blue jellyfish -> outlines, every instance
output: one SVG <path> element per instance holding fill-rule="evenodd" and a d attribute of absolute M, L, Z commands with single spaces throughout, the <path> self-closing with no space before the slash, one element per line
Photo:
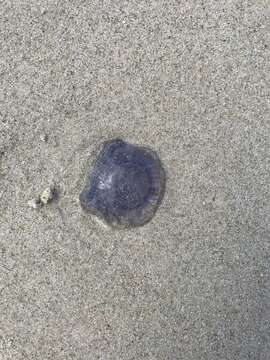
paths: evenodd
<path fill-rule="evenodd" d="M 136 146 L 128 143 L 120 139 L 116 139 L 105 143 L 101 151 L 94 164 L 92 172 L 88 177 L 84 188 L 80 195 L 80 202 L 83 209 L 100 218 L 113 227 L 124 228 L 143 225 L 152 218 L 162 199 L 165 187 L 165 173 L 157 154 L 148 148 Z"/>

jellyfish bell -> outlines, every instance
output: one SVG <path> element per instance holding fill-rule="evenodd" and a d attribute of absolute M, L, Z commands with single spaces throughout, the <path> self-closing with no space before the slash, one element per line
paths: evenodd
<path fill-rule="evenodd" d="M 120 139 L 116 139 L 105 143 L 93 166 L 93 170 L 87 178 L 85 186 L 80 195 L 80 202 L 83 209 L 88 212 L 98 217 L 111 226 L 121 228 L 139 226 L 144 224 L 151 220 L 155 213 L 163 197 L 165 186 L 165 173 L 157 154 L 151 149 L 130 144 Z"/>

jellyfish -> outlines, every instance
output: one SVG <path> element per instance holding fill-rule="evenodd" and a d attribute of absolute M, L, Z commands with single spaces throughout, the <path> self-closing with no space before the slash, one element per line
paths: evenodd
<path fill-rule="evenodd" d="M 96 216 L 104 222 L 109 225 L 116 228 L 126 228 L 144 225 L 151 220 L 160 204 L 164 194 L 165 186 L 165 173 L 160 160 L 156 152 L 146 147 L 142 147 L 128 143 L 120 139 L 115 139 L 104 144 L 103 148 L 94 163 L 92 171 L 87 177 L 85 185 L 79 197 L 82 208 L 87 212 Z"/>

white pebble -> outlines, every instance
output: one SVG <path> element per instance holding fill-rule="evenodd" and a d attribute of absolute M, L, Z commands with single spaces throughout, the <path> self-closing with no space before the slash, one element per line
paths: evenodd
<path fill-rule="evenodd" d="M 28 201 L 28 206 L 33 209 L 40 209 L 42 206 L 42 204 L 39 198 L 38 199 L 36 198 L 34 199 L 32 199 Z"/>
<path fill-rule="evenodd" d="M 46 204 L 53 200 L 55 194 L 54 189 L 54 188 L 50 186 L 51 187 L 46 188 L 42 193 L 40 196 L 40 201 L 44 204 Z"/>

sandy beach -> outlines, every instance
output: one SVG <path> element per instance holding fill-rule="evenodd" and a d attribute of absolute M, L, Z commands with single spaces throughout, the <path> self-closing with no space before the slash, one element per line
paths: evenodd
<path fill-rule="evenodd" d="M 148 1 L 77 0 L 71 1 L 5 0 L 0 2 L 0 341 L 0 360 L 269 360 L 270 348 L 270 103 L 270 6 L 268 0 Z M 126 230 L 114 230 L 103 226 L 82 210 L 78 199 L 86 178 L 103 142 L 119 137 L 131 143 L 149 147 L 158 153 L 166 172 L 166 193 L 153 220 L 144 226 Z M 55 191 L 55 197 L 40 207 L 37 201 L 40 195 L 51 186 Z"/>

